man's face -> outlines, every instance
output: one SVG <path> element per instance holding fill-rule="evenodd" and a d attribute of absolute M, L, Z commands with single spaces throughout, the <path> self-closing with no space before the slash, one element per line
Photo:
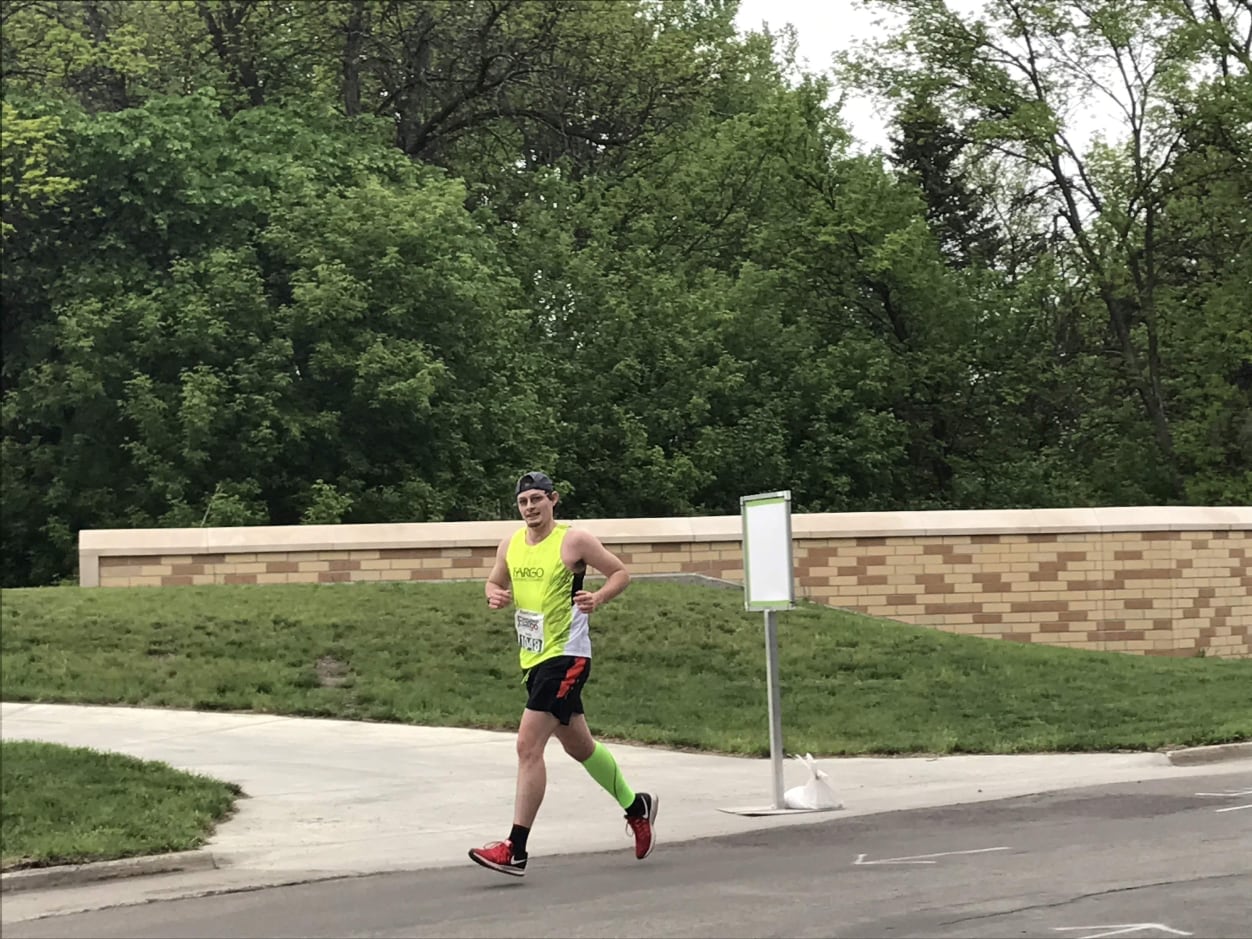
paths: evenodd
<path fill-rule="evenodd" d="M 551 519 L 557 495 L 538 489 L 531 489 L 520 493 L 517 497 L 517 505 L 522 518 L 529 527 L 541 526 Z"/>

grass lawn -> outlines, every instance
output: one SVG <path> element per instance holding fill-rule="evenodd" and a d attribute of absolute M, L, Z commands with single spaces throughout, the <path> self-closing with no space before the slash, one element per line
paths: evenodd
<path fill-rule="evenodd" d="M 141 761 L 128 756 L 27 741 L 0 742 L 0 787 L 3 793 L 0 832 L 0 867 L 6 870 L 188 850 L 202 845 L 218 821 L 231 810 L 239 790 L 226 783 L 174 770 L 166 764 Z"/>
<path fill-rule="evenodd" d="M 262 712 L 512 730 L 524 705 L 510 613 L 487 610 L 479 583 L 381 583 L 334 585 L 216 586 L 167 588 L 40 588 L 3 590 L 0 695 L 4 700 L 114 704 Z M 778 616 L 785 749 L 814 755 L 1136 750 L 1252 739 L 1252 660 L 1156 658 L 1061 649 L 958 636 L 806 604 Z M 769 754 L 762 616 L 743 611 L 741 591 L 668 582 L 636 581 L 624 595 L 596 614 L 592 628 L 594 670 L 584 695 L 593 732 L 611 739 L 758 755 Z"/>

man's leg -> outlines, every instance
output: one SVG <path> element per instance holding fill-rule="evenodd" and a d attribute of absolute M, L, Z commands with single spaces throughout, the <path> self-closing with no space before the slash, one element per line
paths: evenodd
<path fill-rule="evenodd" d="M 599 785 L 615 798 L 623 809 L 628 809 L 635 802 L 636 796 L 624 779 L 610 750 L 592 737 L 583 714 L 574 714 L 568 726 L 559 726 L 554 730 L 567 754 L 579 762 Z"/>
<path fill-rule="evenodd" d="M 591 734 L 584 715 L 580 713 L 571 715 L 569 725 L 558 725 L 554 730 L 555 735 L 561 743 L 566 753 L 580 763 L 584 762 L 591 756 L 597 745 Z"/>
<path fill-rule="evenodd" d="M 625 811 L 628 824 L 636 839 L 636 856 L 640 859 L 647 857 L 654 845 L 653 823 L 657 813 L 658 800 L 654 794 L 635 793 L 626 782 L 611 751 L 592 737 L 583 714 L 579 713 L 571 717 L 569 725 L 555 727 L 555 733 L 568 755 L 579 761 L 597 783 L 614 797 Z"/>
<path fill-rule="evenodd" d="M 516 743 L 518 767 L 515 802 L 514 825 L 529 829 L 532 825 L 543 800 L 546 788 L 546 767 L 544 761 L 544 753 L 547 742 L 560 725 L 558 720 L 552 713 L 528 709 L 524 710 L 519 727 Z"/>
<path fill-rule="evenodd" d="M 529 832 L 543 799 L 546 787 L 546 769 L 543 757 L 545 746 L 559 722 L 553 714 L 526 708 L 520 721 L 516 743 L 518 762 L 514 821 L 508 840 L 501 842 L 494 842 L 469 850 L 469 857 L 482 866 L 505 873 L 520 876 L 524 874 L 528 855 L 527 844 Z"/>

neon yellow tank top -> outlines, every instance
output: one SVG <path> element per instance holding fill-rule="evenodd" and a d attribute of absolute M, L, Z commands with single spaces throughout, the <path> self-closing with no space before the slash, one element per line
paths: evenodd
<path fill-rule="evenodd" d="M 590 657 L 589 617 L 574 606 L 573 595 L 582 588 L 584 574 L 572 572 L 561 560 L 561 547 L 569 529 L 568 524 L 558 524 L 550 534 L 535 546 L 526 542 L 527 528 L 519 529 L 511 539 L 506 553 L 515 607 L 515 621 L 521 669 L 527 670 L 550 658 L 566 655 Z"/>

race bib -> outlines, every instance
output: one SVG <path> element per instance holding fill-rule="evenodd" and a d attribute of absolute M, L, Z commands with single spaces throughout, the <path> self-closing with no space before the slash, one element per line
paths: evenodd
<path fill-rule="evenodd" d="M 515 625 L 519 648 L 534 653 L 541 653 L 544 647 L 543 614 L 519 609 L 515 613 Z"/>

